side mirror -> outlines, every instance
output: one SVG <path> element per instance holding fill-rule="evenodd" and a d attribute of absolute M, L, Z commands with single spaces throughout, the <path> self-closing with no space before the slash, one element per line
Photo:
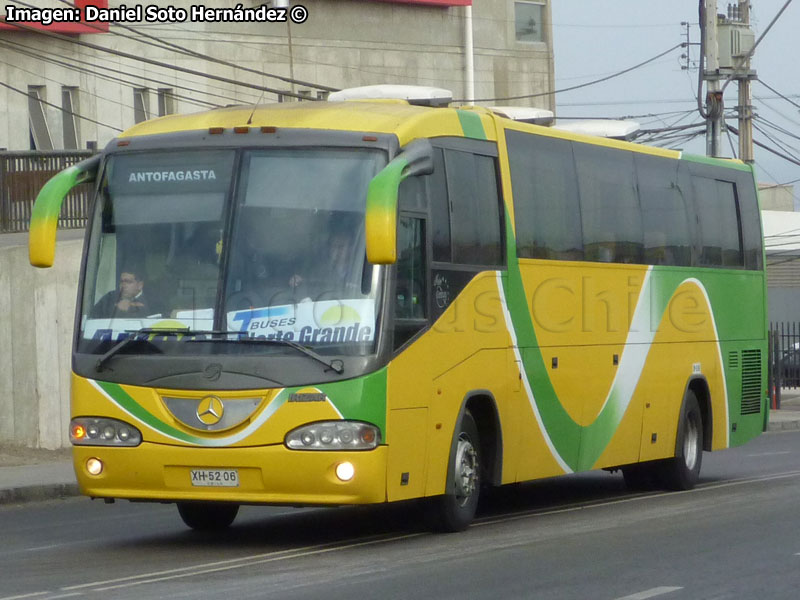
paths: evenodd
<path fill-rule="evenodd" d="M 57 225 L 61 207 L 64 199 L 71 189 L 80 184 L 93 182 L 96 178 L 101 156 L 98 154 L 58 173 L 47 182 L 37 196 L 33 207 L 29 231 L 29 260 L 32 266 L 43 268 L 51 267 L 54 261 Z"/>
<path fill-rule="evenodd" d="M 368 188 L 365 223 L 367 259 L 371 264 L 394 264 L 397 259 L 397 233 L 398 195 L 400 183 L 409 176 L 423 175 L 433 173 L 433 147 L 428 139 L 419 139 L 412 142 L 379 173 L 371 181 Z"/>

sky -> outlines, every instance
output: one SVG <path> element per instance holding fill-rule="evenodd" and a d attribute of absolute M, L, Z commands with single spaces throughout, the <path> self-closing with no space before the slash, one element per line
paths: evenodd
<path fill-rule="evenodd" d="M 689 22 L 691 42 L 699 42 L 698 0 L 552 0 L 556 89 L 563 89 L 616 73 L 654 57 L 685 40 L 685 29 L 680 22 Z M 566 122 L 570 118 L 636 116 L 644 129 L 702 122 L 696 103 L 699 45 L 690 47 L 690 70 L 683 70 L 685 49 L 678 49 L 640 68 L 605 82 L 572 91 L 557 94 L 557 116 Z M 793 0 L 756 49 L 752 62 L 759 79 L 800 105 L 800 44 L 796 36 L 800 26 L 800 0 Z M 767 134 L 754 130 L 754 139 L 785 153 L 792 153 L 800 162 L 800 109 L 756 81 L 752 83 L 753 102 L 758 118 L 756 122 Z M 779 158 L 756 146 L 755 157 L 758 181 L 768 183 L 795 183 L 795 206 L 800 202 L 800 166 Z M 787 0 L 751 0 L 751 24 L 757 39 L 783 7 Z M 701 136 L 690 142 L 677 141 L 677 148 L 705 155 L 705 137 Z M 731 112 L 738 103 L 736 82 L 730 82 L 725 95 L 726 112 Z M 727 136 L 723 134 L 722 149 L 725 156 L 734 156 Z M 727 13 L 727 1 L 719 0 L 717 13 Z M 731 133 L 733 148 L 738 154 L 738 139 Z M 736 128 L 736 118 L 729 121 Z M 774 126 L 787 130 L 780 133 Z"/>

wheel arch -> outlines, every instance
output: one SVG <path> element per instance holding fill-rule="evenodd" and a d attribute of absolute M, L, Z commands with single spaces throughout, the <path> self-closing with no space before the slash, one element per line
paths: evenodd
<path fill-rule="evenodd" d="M 462 401 L 452 434 L 451 446 L 448 463 L 451 464 L 455 457 L 457 435 L 460 429 L 465 412 L 469 410 L 477 424 L 482 459 L 483 481 L 493 486 L 501 486 L 502 476 L 502 461 L 503 457 L 502 428 L 494 395 L 488 389 L 479 389 L 468 392 Z M 446 490 L 453 490 L 452 474 L 448 470 L 446 485 Z"/>

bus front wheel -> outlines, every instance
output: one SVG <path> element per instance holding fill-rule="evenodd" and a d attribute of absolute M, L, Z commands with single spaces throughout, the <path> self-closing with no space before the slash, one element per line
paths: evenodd
<path fill-rule="evenodd" d="M 225 503 L 185 502 L 177 503 L 178 511 L 184 523 L 189 527 L 196 530 L 205 531 L 212 531 L 225 529 L 232 524 L 238 513 L 239 508 L 239 504 Z"/>
<path fill-rule="evenodd" d="M 455 439 L 447 476 L 448 488 L 445 494 L 431 499 L 428 514 L 430 526 L 436 530 L 448 532 L 462 531 L 468 527 L 475 515 L 479 499 L 481 482 L 480 477 L 481 459 L 478 429 L 471 414 L 468 410 L 463 416 Z"/>

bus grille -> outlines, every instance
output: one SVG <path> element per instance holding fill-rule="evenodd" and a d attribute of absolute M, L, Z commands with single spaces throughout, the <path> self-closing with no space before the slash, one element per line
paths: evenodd
<path fill-rule="evenodd" d="M 741 415 L 758 414 L 761 409 L 761 378 L 762 364 L 761 350 L 757 349 L 742 351 L 742 382 L 741 405 Z"/>

